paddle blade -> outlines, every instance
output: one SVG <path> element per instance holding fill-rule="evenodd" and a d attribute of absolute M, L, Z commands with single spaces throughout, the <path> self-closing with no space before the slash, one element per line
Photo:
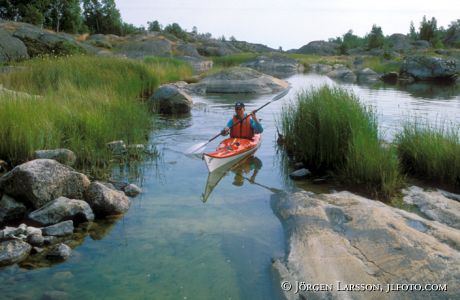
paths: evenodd
<path fill-rule="evenodd" d="M 207 144 L 207 142 L 203 142 L 192 146 L 185 151 L 186 154 L 193 154 L 201 152 Z"/>

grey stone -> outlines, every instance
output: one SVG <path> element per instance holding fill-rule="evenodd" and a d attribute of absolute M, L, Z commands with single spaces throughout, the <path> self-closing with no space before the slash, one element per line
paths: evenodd
<path fill-rule="evenodd" d="M 358 82 L 363 83 L 371 83 L 380 81 L 380 77 L 376 72 L 369 68 L 366 68 L 357 72 L 357 78 Z"/>
<path fill-rule="evenodd" d="M 457 73 L 457 69 L 455 60 L 448 59 L 444 59 L 437 57 L 416 56 L 412 56 L 406 58 L 400 68 L 400 73 L 409 75 L 413 77 L 417 80 L 434 80 L 436 79 L 455 80 Z"/>
<path fill-rule="evenodd" d="M 301 179 L 306 177 L 310 175 L 311 173 L 308 169 L 302 168 L 301 168 L 289 174 L 290 178 L 295 179 Z"/>
<path fill-rule="evenodd" d="M 97 182 L 92 182 L 87 191 L 85 198 L 90 205 L 94 212 L 98 215 L 102 216 L 124 214 L 129 208 L 130 204 L 130 200 L 124 193 L 111 189 L 107 187 L 101 183 L 96 181 Z"/>
<path fill-rule="evenodd" d="M 145 40 L 127 40 L 127 41 L 114 46 L 117 52 L 125 55 L 130 58 L 142 58 L 146 56 L 166 56 L 168 57 L 172 55 L 172 42 L 166 39 L 154 39 L 156 38 L 148 39 L 147 40 L 147 36 Z"/>
<path fill-rule="evenodd" d="M 127 196 L 131 197 L 135 197 L 143 191 L 136 185 L 134 184 L 130 184 L 125 187 L 124 186 L 124 191 Z"/>
<path fill-rule="evenodd" d="M 163 85 L 156 90 L 154 94 L 150 97 L 148 101 L 149 105 L 151 111 L 167 114 L 176 114 L 187 113 L 191 110 L 193 103 L 192 98 L 186 93 L 180 90 L 174 85 Z"/>
<path fill-rule="evenodd" d="M 300 291 L 296 297 L 307 299 L 369 299 L 369 294 L 360 292 L 337 290 L 337 282 L 350 283 L 380 284 L 385 291 L 388 283 L 428 283 L 439 282 L 456 288 L 460 274 L 460 231 L 437 222 L 427 220 L 415 214 L 391 207 L 383 203 L 354 195 L 348 192 L 318 195 L 304 192 L 297 192 L 292 194 L 273 194 L 271 202 L 272 208 L 282 223 L 287 236 L 287 253 L 285 261 L 280 261 L 274 265 L 279 271 L 281 281 L 317 283 L 334 283 L 336 288 L 327 292 Z M 409 298 L 458 298 L 458 288 L 448 289 L 445 291 L 438 291 L 435 297 L 432 292 L 414 291 L 409 295 L 400 295 L 401 299 Z M 387 299 L 388 293 L 379 298 L 379 292 L 374 292 L 378 299 Z M 289 298 L 292 292 L 284 294 Z"/>
<path fill-rule="evenodd" d="M 280 92 L 288 87 L 289 85 L 286 81 L 264 74 L 252 69 L 243 67 L 232 67 L 211 75 L 205 78 L 197 84 L 190 84 L 188 88 L 193 88 L 204 91 L 206 93 L 248 93 L 259 94 Z"/>
<path fill-rule="evenodd" d="M 357 76 L 349 69 L 344 66 L 340 65 L 335 65 L 333 70 L 325 75 L 327 75 L 327 76 L 341 81 L 350 82 L 354 82 L 357 80 Z"/>
<path fill-rule="evenodd" d="M 72 166 L 75 164 L 76 160 L 76 156 L 74 152 L 68 149 L 54 149 L 52 150 L 38 150 L 34 152 L 34 158 L 37 159 L 53 159 L 65 165 Z"/>
<path fill-rule="evenodd" d="M 48 258 L 55 259 L 59 259 L 64 260 L 68 258 L 71 254 L 71 248 L 65 244 L 64 243 L 60 243 L 56 245 L 47 253 L 46 257 Z"/>
<path fill-rule="evenodd" d="M 381 76 L 382 81 L 384 81 L 386 83 L 392 84 L 396 84 L 399 78 L 399 74 L 396 72 L 388 72 L 390 73 L 386 73 Z"/>
<path fill-rule="evenodd" d="M 16 240 L 11 240 L 7 241 L 0 242 L 0 266 L 11 265 L 20 262 L 26 258 L 30 252 L 32 247 L 27 243 L 22 241 Z"/>
<path fill-rule="evenodd" d="M 9 221 L 21 218 L 23 217 L 26 211 L 26 207 L 23 203 L 18 202 L 13 198 L 5 194 L 5 195 L 1 196 L 0 205 L 0 224 Z"/>
<path fill-rule="evenodd" d="M 46 204 L 46 205 L 30 213 L 28 217 L 32 220 L 44 225 L 53 224 L 66 220 L 83 221 L 90 221 L 94 220 L 94 216 L 93 212 L 88 203 L 82 200 L 71 199 L 64 197 L 60 197 L 55 200 Z"/>
<path fill-rule="evenodd" d="M 256 70 L 263 73 L 280 78 L 284 78 L 300 72 L 304 72 L 304 67 L 297 60 L 289 58 L 283 55 L 267 55 L 259 56 L 255 59 L 242 64 L 243 67 L 248 67 Z"/>
<path fill-rule="evenodd" d="M 181 56 L 176 58 L 184 61 L 188 63 L 192 66 L 193 72 L 195 74 L 199 74 L 207 71 L 213 68 L 213 61 L 205 58 L 190 56 Z"/>
<path fill-rule="evenodd" d="M 8 32 L 0 28 L 0 63 L 15 61 L 24 59 L 28 59 L 29 57 L 26 46 L 24 44 L 20 39 L 14 37 Z"/>
<path fill-rule="evenodd" d="M 0 188 L 6 193 L 18 199 L 23 198 L 33 205 L 33 207 L 38 208 L 61 196 L 77 199 L 82 199 L 85 191 L 91 181 L 83 174 L 77 172 L 71 168 L 61 164 L 55 160 L 45 159 L 37 159 L 25 163 L 18 166 L 0 178 Z"/>
<path fill-rule="evenodd" d="M 340 52 L 340 48 L 339 44 L 331 42 L 321 41 L 313 41 L 305 45 L 300 48 L 295 53 L 306 54 L 330 55 L 338 55 Z"/>
<path fill-rule="evenodd" d="M 404 52 L 410 50 L 412 47 L 410 40 L 406 35 L 398 33 L 396 33 L 391 35 L 388 39 L 389 44 L 392 49 L 396 51 L 399 51 Z"/>
<path fill-rule="evenodd" d="M 73 222 L 72 220 L 68 220 L 63 222 L 62 222 L 42 228 L 42 231 L 43 235 L 48 236 L 64 236 L 72 234 L 74 230 Z"/>
<path fill-rule="evenodd" d="M 309 66 L 311 71 L 314 72 L 322 74 L 326 74 L 332 71 L 333 70 L 332 66 L 323 64 L 310 64 Z"/>
<path fill-rule="evenodd" d="M 43 236 L 38 234 L 32 234 L 27 237 L 27 241 L 30 245 L 38 247 L 42 247 L 44 244 L 45 240 Z"/>

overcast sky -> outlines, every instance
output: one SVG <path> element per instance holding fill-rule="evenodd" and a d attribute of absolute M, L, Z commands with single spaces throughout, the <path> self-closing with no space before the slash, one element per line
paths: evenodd
<path fill-rule="evenodd" d="M 373 24 L 381 26 L 384 34 L 389 35 L 393 33 L 408 33 L 411 20 L 417 29 L 424 15 L 428 18 L 435 17 L 438 22 L 438 26 L 448 27 L 451 22 L 460 18 L 460 0 L 454 0 L 332 0 L 195 0 L 191 1 L 179 0 L 115 0 L 124 21 L 136 25 L 146 25 L 148 21 L 158 20 L 162 26 L 176 22 L 183 28 L 190 32 L 195 25 L 200 33 L 210 32 L 215 38 L 223 35 L 227 38 L 233 36 L 238 40 L 264 44 L 273 48 L 283 47 L 284 50 L 298 48 L 314 40 L 322 40 L 343 35 L 350 29 L 359 36 L 363 36 L 371 30 Z"/>

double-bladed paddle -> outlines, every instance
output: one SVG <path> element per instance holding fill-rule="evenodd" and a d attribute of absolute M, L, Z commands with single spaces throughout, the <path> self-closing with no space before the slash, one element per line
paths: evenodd
<path fill-rule="evenodd" d="M 235 126 L 240 123 L 251 115 L 251 114 L 256 113 L 263 108 L 271 103 L 276 101 L 284 97 L 288 93 L 291 88 L 291 86 L 289 86 L 289 87 L 280 93 L 278 94 L 269 101 L 260 107 L 248 114 L 242 119 L 235 123 L 229 128 L 231 128 Z M 218 137 L 221 136 L 221 132 L 210 139 L 208 141 L 197 144 L 189 148 L 184 152 L 187 154 L 192 154 L 201 152 L 205 146 Z"/>

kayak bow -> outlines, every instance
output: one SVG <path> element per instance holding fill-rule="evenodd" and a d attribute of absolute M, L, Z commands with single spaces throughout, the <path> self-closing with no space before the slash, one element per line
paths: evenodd
<path fill-rule="evenodd" d="M 232 165 L 236 163 L 242 159 L 251 155 L 260 147 L 261 141 L 261 135 L 256 133 L 252 139 L 236 138 L 228 138 L 222 141 L 214 152 L 204 154 L 203 157 L 206 163 L 209 173 L 224 166 L 228 166 Z"/>

